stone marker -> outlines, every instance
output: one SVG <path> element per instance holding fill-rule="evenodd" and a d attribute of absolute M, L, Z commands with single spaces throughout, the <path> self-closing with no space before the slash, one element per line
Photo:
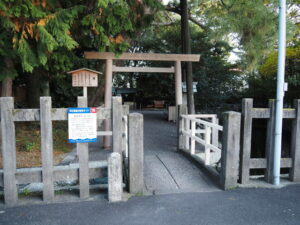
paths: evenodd
<path fill-rule="evenodd" d="M 121 154 L 117 152 L 112 152 L 114 153 L 111 153 L 108 159 L 108 199 L 110 202 L 114 202 L 121 201 L 122 199 L 123 188 L 122 185 L 122 165 Z"/>
<path fill-rule="evenodd" d="M 143 133 L 143 115 L 138 113 L 132 113 L 130 114 L 129 115 L 129 192 L 133 194 L 142 193 L 143 193 L 144 183 L 143 168 L 144 164 L 144 160 Z"/>

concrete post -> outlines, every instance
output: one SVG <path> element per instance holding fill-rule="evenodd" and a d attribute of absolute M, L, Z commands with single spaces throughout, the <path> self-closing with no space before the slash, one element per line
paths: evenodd
<path fill-rule="evenodd" d="M 41 97 L 40 100 L 40 114 L 41 136 L 41 142 L 42 164 L 42 169 L 43 191 L 43 200 L 46 201 L 53 201 L 54 199 L 53 164 L 53 142 L 52 129 L 51 110 L 52 106 L 51 97 Z"/>
<path fill-rule="evenodd" d="M 241 118 L 241 114 L 236 112 L 225 112 L 223 115 L 224 121 L 223 132 L 223 140 L 221 162 L 221 167 L 222 165 L 220 176 L 220 181 L 221 185 L 224 190 L 235 188 L 237 184 L 239 172 L 239 165 L 240 143 L 240 132 Z"/>
<path fill-rule="evenodd" d="M 272 183 L 273 181 L 273 175 L 274 155 L 274 145 L 273 147 L 274 142 L 275 122 L 275 101 L 276 100 L 272 99 L 270 101 L 269 99 L 270 118 L 268 119 L 267 130 L 266 150 L 267 167 L 265 171 L 265 176 L 266 180 L 268 183 Z"/>
<path fill-rule="evenodd" d="M 243 184 L 248 183 L 250 175 L 250 167 L 251 147 L 252 126 L 252 117 L 253 99 L 243 99 L 242 104 L 242 109 L 243 131 L 242 144 L 241 155 L 241 159 L 240 174 L 241 174 L 240 178 L 240 182 Z"/>
<path fill-rule="evenodd" d="M 293 119 L 292 136 L 291 152 L 291 156 L 293 161 L 292 167 L 290 171 L 290 179 L 295 182 L 300 182 L 300 100 L 296 100 L 294 101 L 294 105 L 296 112 L 296 117 L 297 118 Z"/>
<path fill-rule="evenodd" d="M 113 97 L 112 117 L 113 133 L 113 151 L 116 152 L 122 153 L 122 98 L 120 97 Z"/>
<path fill-rule="evenodd" d="M 2 145 L 3 167 L 4 201 L 7 205 L 12 205 L 17 204 L 18 198 L 15 172 L 16 174 L 16 147 L 15 142 L 16 144 L 15 133 L 15 128 L 12 111 L 14 108 L 14 99 L 11 97 L 2 97 L 0 100 L 1 118 L 2 140 Z"/>
<path fill-rule="evenodd" d="M 117 152 L 112 152 L 114 153 L 111 153 L 108 159 L 108 199 L 110 202 L 114 202 L 121 201 L 122 199 L 123 188 L 122 185 L 122 163 L 121 154 Z"/>
<path fill-rule="evenodd" d="M 144 157 L 143 134 L 143 115 L 138 113 L 131 113 L 133 114 L 129 114 L 129 192 L 133 194 L 142 193 L 143 193 L 144 185 L 143 167 L 144 161 Z"/>

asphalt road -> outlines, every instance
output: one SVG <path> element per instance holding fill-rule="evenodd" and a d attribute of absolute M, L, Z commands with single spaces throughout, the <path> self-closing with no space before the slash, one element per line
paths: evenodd
<path fill-rule="evenodd" d="M 163 195 L 159 195 L 140 197 L 132 197 L 128 202 L 114 203 L 108 203 L 104 201 L 92 201 L 72 203 L 50 204 L 33 205 L 9 208 L 4 207 L 0 208 L 0 224 L 10 225 L 14 224 L 31 225 L 65 225 L 69 224 L 76 225 L 154 225 L 162 224 L 183 225 L 242 225 L 248 224 L 259 225 L 257 224 L 272 225 L 296 225 L 300 224 L 300 185 L 295 185 L 279 189 L 238 189 L 226 192 L 222 191 L 214 192 L 192 193 L 186 193 Z"/>

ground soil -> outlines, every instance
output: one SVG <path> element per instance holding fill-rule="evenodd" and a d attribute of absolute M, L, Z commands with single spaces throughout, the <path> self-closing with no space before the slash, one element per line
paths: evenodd
<path fill-rule="evenodd" d="M 36 167 L 41 166 L 41 144 L 40 127 L 39 123 L 35 122 L 21 122 L 19 123 L 15 123 L 16 137 L 16 150 L 17 164 L 17 168 L 21 168 Z M 53 149 L 54 165 L 58 164 L 62 160 L 66 153 L 70 152 L 74 145 L 67 143 L 68 138 L 67 121 L 53 121 Z M 2 158 L 2 154 L 0 152 L 0 168 L 2 168 L 3 162 Z"/>

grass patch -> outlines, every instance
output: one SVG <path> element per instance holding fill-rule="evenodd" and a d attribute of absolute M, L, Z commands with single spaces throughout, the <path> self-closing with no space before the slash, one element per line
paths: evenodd
<path fill-rule="evenodd" d="M 17 164 L 17 168 L 21 168 L 36 167 L 41 166 L 41 143 L 40 122 L 15 122 L 16 138 L 16 148 Z M 67 121 L 53 121 L 53 128 L 52 132 L 53 136 L 53 150 L 54 164 L 58 163 L 62 160 L 64 155 L 72 150 L 73 145 L 68 142 L 68 126 Z M 2 168 L 2 155 L 0 152 L 0 168 Z"/>

